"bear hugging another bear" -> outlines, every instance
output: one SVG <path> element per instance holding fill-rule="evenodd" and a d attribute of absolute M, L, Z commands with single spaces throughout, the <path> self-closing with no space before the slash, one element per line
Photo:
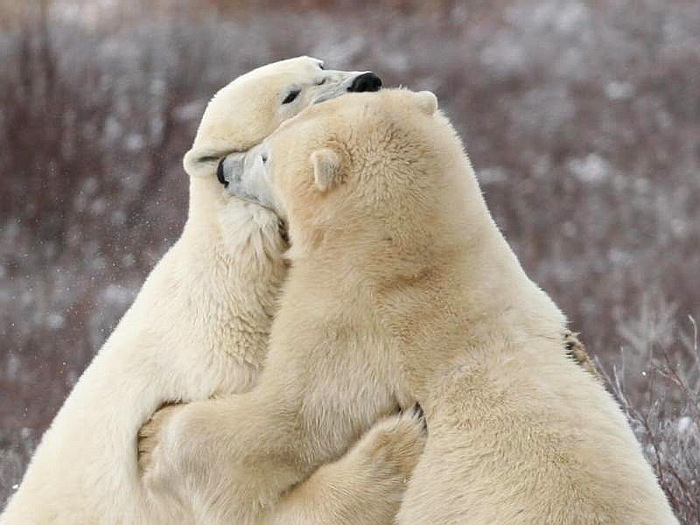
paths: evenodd
<path fill-rule="evenodd" d="M 321 465 L 341 455 L 361 432 L 394 406 L 421 403 L 429 431 L 425 449 L 411 477 L 396 520 L 408 524 L 673 524 L 676 520 L 621 410 L 596 377 L 574 362 L 564 350 L 565 317 L 547 295 L 528 278 L 489 213 L 460 140 L 431 93 L 384 89 L 377 93 L 352 94 L 312 106 L 286 123 L 239 162 L 224 162 L 221 175 L 231 192 L 270 208 L 288 224 L 291 266 L 271 330 L 269 353 L 257 386 L 247 394 L 177 407 L 159 420 L 145 474 L 145 485 L 167 494 L 191 493 L 219 507 L 212 516 L 220 522 L 251 523 Z"/>
<path fill-rule="evenodd" d="M 184 403 L 246 392 L 255 385 L 266 355 L 270 327 L 277 305 L 277 296 L 288 267 L 283 255 L 287 247 L 275 213 L 227 194 L 216 177 L 219 161 L 233 151 L 244 151 L 261 142 L 283 122 L 318 101 L 354 92 L 379 89 L 379 78 L 368 72 L 325 69 L 319 59 L 301 57 L 266 65 L 241 76 L 219 91 L 207 106 L 193 144 L 184 161 L 190 192 L 188 216 L 182 235 L 152 271 L 129 310 L 79 380 L 39 444 L 21 484 L 0 517 L 2 525 L 47 524 L 133 524 L 216 523 L 209 518 L 219 508 L 193 491 L 177 497 L 145 489 L 137 459 L 137 433 L 161 405 L 174 402 Z M 420 415 L 409 411 L 397 416 L 392 406 L 391 414 L 375 423 L 345 455 L 319 469 L 302 484 L 285 494 L 274 508 L 268 507 L 258 521 L 278 523 L 391 524 L 411 471 L 423 446 L 424 432 Z"/>
<path fill-rule="evenodd" d="M 371 73 L 329 70 L 317 59 L 301 57 L 266 65 L 236 79 L 212 98 L 184 164 L 190 190 L 188 219 L 181 237 L 153 270 L 134 303 L 76 385 L 38 447 L 20 487 L 0 518 L 2 525 L 37 523 L 77 524 L 248 523 L 367 525 L 398 523 L 542 524 L 677 523 L 619 408 L 587 367 L 587 358 L 555 305 L 526 275 L 490 217 L 459 139 L 430 93 L 379 89 L 379 79 Z M 141 466 L 137 462 L 137 433 L 143 428 Z M 287 226 L 291 248 L 280 229 L 281 221 Z M 409 409 L 419 402 L 427 416 Z"/>

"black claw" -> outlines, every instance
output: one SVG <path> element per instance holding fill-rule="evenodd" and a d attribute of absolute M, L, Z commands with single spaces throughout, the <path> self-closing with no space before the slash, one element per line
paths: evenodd
<path fill-rule="evenodd" d="M 423 431 L 427 433 L 427 421 L 425 417 L 424 411 L 418 402 L 416 403 L 412 409 L 412 416 L 417 418 L 421 420 Z"/>
<path fill-rule="evenodd" d="M 422 408 L 419 403 L 416 403 L 413 408 L 412 411 L 412 415 L 415 417 L 419 418 L 424 419 L 424 412 Z"/>

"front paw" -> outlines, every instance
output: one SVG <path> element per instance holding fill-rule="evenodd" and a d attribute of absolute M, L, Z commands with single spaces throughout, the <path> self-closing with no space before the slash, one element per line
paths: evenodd
<path fill-rule="evenodd" d="M 140 472 L 145 475 L 152 471 L 154 451 L 158 448 L 162 435 L 163 429 L 176 411 L 179 405 L 169 404 L 162 407 L 156 411 L 149 421 L 144 424 L 139 431 L 138 436 L 138 463 Z"/>
<path fill-rule="evenodd" d="M 359 451 L 363 452 L 376 467 L 405 483 L 410 477 L 423 451 L 427 437 L 427 428 L 422 410 L 417 404 L 414 409 L 382 420 L 369 430 L 358 445 Z"/>
<path fill-rule="evenodd" d="M 169 472 L 175 469 L 177 462 L 171 453 L 169 443 L 172 439 L 172 433 L 173 422 L 178 414 L 182 413 L 186 406 L 181 404 L 168 404 L 159 409 L 139 431 L 138 436 L 138 463 L 145 485 L 152 489 L 164 488 L 168 485 L 167 480 L 177 478 L 177 472 Z"/>

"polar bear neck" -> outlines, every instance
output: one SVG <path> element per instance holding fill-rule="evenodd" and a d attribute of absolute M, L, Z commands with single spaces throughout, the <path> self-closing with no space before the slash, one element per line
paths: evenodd
<path fill-rule="evenodd" d="M 362 310 L 374 312 L 378 323 L 385 327 L 396 348 L 404 349 L 402 368 L 408 373 L 412 393 L 425 392 L 442 376 L 452 363 L 471 351 L 486 347 L 494 348 L 493 341 L 507 342 L 502 348 L 514 349 L 536 340 L 550 341 L 559 346 L 565 323 L 565 317 L 547 295 L 527 277 L 518 260 L 491 217 L 474 179 L 467 207 L 463 195 L 455 197 L 464 213 L 457 220 L 441 219 L 438 210 L 431 228 L 421 227 L 425 218 L 403 217 L 393 238 L 375 222 L 361 231 L 355 228 L 329 233 L 317 249 L 307 252 L 296 268 L 305 274 L 304 282 L 316 281 L 315 292 L 335 295 L 334 302 L 346 304 L 338 309 L 349 313 L 362 304 Z"/>
<path fill-rule="evenodd" d="M 214 172 L 212 172 L 210 177 L 190 177 L 189 188 L 189 206 L 188 219 L 185 228 L 195 229 L 200 230 L 200 233 L 217 230 L 218 213 L 230 198 L 225 195 L 222 186 L 217 180 Z"/>
<path fill-rule="evenodd" d="M 549 297 L 526 275 L 517 258 L 489 215 L 483 229 L 463 244 L 462 249 L 456 252 L 434 252 L 435 262 L 426 264 L 414 282 L 403 280 L 403 275 L 396 281 L 384 280 L 377 289 L 376 309 L 383 325 L 398 342 L 397 347 L 404 349 L 402 365 L 410 379 L 411 391 L 419 396 L 419 401 L 426 403 L 434 386 L 440 382 L 447 372 L 471 353 L 480 353 L 486 348 L 495 353 L 516 353 L 531 348 L 560 347 L 560 339 L 566 324 L 565 317 Z"/>
<path fill-rule="evenodd" d="M 286 246 L 279 234 L 277 218 L 272 213 L 226 195 L 213 174 L 211 178 L 190 177 L 190 206 L 188 218 L 181 236 L 169 254 L 168 279 L 172 300 L 189 303 L 190 320 L 171 320 L 175 323 L 192 322 L 195 327 L 190 331 L 200 347 L 212 346 L 212 352 L 222 351 L 229 357 L 257 368 L 261 365 L 267 350 L 267 337 L 276 307 L 276 298 L 286 273 L 286 263 L 282 257 Z M 259 328 L 253 332 L 248 328 L 252 324 Z"/>

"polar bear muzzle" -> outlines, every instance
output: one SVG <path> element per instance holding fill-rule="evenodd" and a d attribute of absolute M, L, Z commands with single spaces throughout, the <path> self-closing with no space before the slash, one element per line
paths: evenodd
<path fill-rule="evenodd" d="M 377 92 L 382 86 L 382 80 L 377 75 L 372 72 L 367 72 L 356 77 L 348 88 L 348 92 Z"/>
<path fill-rule="evenodd" d="M 374 72 L 354 72 L 349 74 L 340 71 L 340 76 L 336 75 L 335 81 L 325 86 L 319 93 L 313 101 L 313 105 L 342 96 L 348 93 L 373 92 L 379 91 L 382 86 L 382 80 Z"/>
<path fill-rule="evenodd" d="M 243 153 L 233 153 L 228 155 L 221 160 L 217 169 L 217 178 L 227 189 L 228 193 L 246 201 L 256 204 L 274 211 L 278 208 L 271 186 L 267 180 L 265 165 L 268 155 L 266 143 L 262 143 Z"/>

